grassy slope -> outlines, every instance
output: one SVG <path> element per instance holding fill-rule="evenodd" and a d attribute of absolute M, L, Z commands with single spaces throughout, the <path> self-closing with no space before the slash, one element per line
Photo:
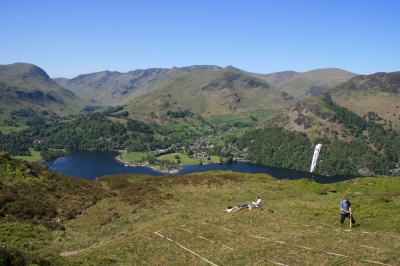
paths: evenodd
<path fill-rule="evenodd" d="M 158 69 L 137 70 L 124 73 L 105 71 L 95 73 L 80 75 L 72 79 L 65 79 L 61 78 L 53 79 L 61 85 L 77 94 L 77 95 L 83 99 L 92 100 L 105 105 L 121 105 L 125 104 L 134 98 L 143 94 L 147 93 L 155 88 L 160 79 L 168 79 L 170 70 L 158 68 Z"/>
<path fill-rule="evenodd" d="M 23 63 L 16 63 L 8 65 L 0 65 L 0 89 L 1 93 L 0 102 L 0 106 L 6 110 L 2 117 L 14 110 L 22 109 L 27 107 L 31 108 L 39 113 L 44 110 L 62 116 L 73 114 L 77 114 L 88 102 L 84 101 L 71 92 L 63 88 L 49 78 L 46 72 L 35 65 Z M 19 91 L 19 96 L 16 92 Z"/>
<path fill-rule="evenodd" d="M 47 231 L 41 224 L 19 223 L 4 220 L 0 225 L 0 246 L 14 247 L 56 264 L 69 265 L 206 265 L 205 259 L 218 265 L 239 265 L 280 263 L 291 265 L 331 265 L 335 264 L 364 265 L 371 261 L 392 265 L 400 264 L 397 247 L 400 243 L 400 197 L 400 178 L 361 178 L 335 184 L 321 185 L 305 180 L 294 181 L 274 179 L 264 174 L 253 175 L 228 172 L 209 172 L 187 175 L 156 178 L 143 175 L 115 175 L 69 187 L 82 190 L 90 184 L 103 186 L 104 193 L 97 189 L 99 200 L 93 205 L 80 205 L 81 214 L 61 224 L 66 230 Z M 353 205 L 355 218 L 362 227 L 350 230 L 338 229 L 338 205 L 344 195 L 349 195 Z M 253 200 L 259 194 L 263 200 L 263 207 L 274 209 L 273 213 L 243 210 L 232 213 L 225 212 L 226 206 L 247 203 Z M 63 192 L 58 204 L 72 203 L 69 195 Z M 3 184 L 11 172 L 2 170 L 0 177 Z M 79 203 L 81 195 L 76 193 L 75 203 Z M 0 196 L 4 197 L 4 189 L 0 190 Z M 63 177 L 66 182 L 71 178 Z M 195 255 L 183 248 L 191 250 Z"/>
<path fill-rule="evenodd" d="M 40 155 L 40 151 L 34 151 L 32 148 L 28 150 L 31 152 L 32 156 L 15 156 L 16 159 L 20 159 L 25 160 L 31 162 L 37 162 L 42 160 L 41 156 Z"/>
<path fill-rule="evenodd" d="M 324 119 L 320 117 L 317 113 L 322 113 L 333 114 L 333 112 L 325 106 L 323 102 L 322 97 L 313 97 L 300 102 L 295 105 L 282 114 L 264 123 L 266 125 L 274 125 L 281 126 L 288 130 L 293 130 L 303 132 L 305 132 L 309 138 L 313 140 L 318 137 L 325 136 L 333 140 L 334 135 L 331 131 L 336 131 L 340 134 L 336 135 L 339 139 L 344 140 L 343 133 L 343 126 L 339 123 L 333 123 L 328 119 Z M 305 128 L 304 124 L 297 124 L 300 122 L 294 122 L 301 116 L 306 117 L 310 122 L 312 126 L 308 128 Z M 329 127 L 329 131 L 325 130 Z"/>
<path fill-rule="evenodd" d="M 158 117 L 156 120 L 160 121 L 162 115 L 165 115 L 167 111 L 188 110 L 195 114 L 199 114 L 205 117 L 226 114 L 236 114 L 259 110 L 284 108 L 294 103 L 282 99 L 280 92 L 270 87 L 267 83 L 240 72 L 236 72 L 228 70 L 221 70 L 219 71 L 196 71 L 177 75 L 158 89 L 135 99 L 125 108 L 132 117 L 143 117 L 151 120 L 150 113 L 152 112 Z M 266 87 L 261 89 L 258 85 L 252 88 L 253 80 L 261 83 Z"/>
<path fill-rule="evenodd" d="M 376 113 L 382 118 L 392 122 L 396 126 L 394 127 L 400 128 L 400 94 L 395 94 L 382 92 L 372 91 L 368 91 L 344 92 L 336 91 L 331 93 L 333 99 L 336 103 L 349 109 L 361 116 L 366 115 L 370 110 Z"/>
<path fill-rule="evenodd" d="M 250 175 L 230 173 L 203 173 L 186 176 L 144 180 L 128 177 L 140 188 L 146 188 L 147 192 L 143 197 L 141 203 L 149 205 L 132 213 L 133 206 L 116 199 L 109 199 L 86 211 L 83 216 L 67 223 L 65 235 L 53 246 L 74 263 L 90 260 L 93 266 L 99 263 L 166 265 L 205 265 L 204 260 L 188 252 L 184 247 L 217 265 L 236 265 L 253 264 L 263 260 L 293 265 L 298 264 L 331 265 L 337 263 L 341 264 L 364 265 L 368 260 L 391 264 L 399 263 L 396 246 L 400 243 L 398 239 L 400 233 L 397 224 L 399 220 L 398 210 L 399 202 L 397 195 L 389 196 L 385 189 L 395 193 L 394 186 L 399 187 L 399 179 L 361 179 L 341 184 L 329 185 L 329 189 L 338 191 L 327 195 L 319 195 L 314 192 L 324 187 L 311 183 L 273 180 L 264 175 Z M 349 194 L 352 200 L 356 218 L 361 227 L 348 232 L 344 228 L 338 232 L 338 205 L 343 195 Z M 256 194 L 260 194 L 266 207 L 272 208 L 274 213 L 243 210 L 231 214 L 225 212 L 226 206 L 250 202 Z M 174 197 L 152 205 L 151 200 L 156 200 L 161 195 L 172 195 Z M 159 187 L 159 194 L 154 195 L 150 187 Z M 75 256 L 68 253 L 78 250 L 85 250 Z M 382 253 L 370 252 L 378 248 Z M 114 220 L 112 216 L 121 216 Z M 388 219 L 382 220 L 382 215 Z M 394 241 L 387 241 L 388 237 Z M 326 253 L 331 252 L 339 255 Z"/>
<path fill-rule="evenodd" d="M 15 127 L 11 126 L 0 126 L 0 130 L 2 133 L 3 134 L 8 134 L 12 132 L 19 132 L 23 130 L 24 129 L 28 128 L 28 126 Z"/>
<path fill-rule="evenodd" d="M 329 90 L 357 75 L 340 69 L 330 68 L 325 69 L 320 69 L 309 71 L 302 73 L 291 71 L 282 72 L 260 75 L 262 74 L 252 74 L 266 81 L 277 88 L 290 94 L 299 100 L 307 98 L 318 92 L 318 90 Z"/>
<path fill-rule="evenodd" d="M 377 73 L 370 75 L 357 76 L 338 86 L 330 92 L 332 99 L 339 104 L 350 109 L 359 115 L 362 116 L 370 111 L 376 112 L 382 118 L 392 122 L 395 127 L 400 127 L 400 72 L 391 72 L 387 73 Z"/>

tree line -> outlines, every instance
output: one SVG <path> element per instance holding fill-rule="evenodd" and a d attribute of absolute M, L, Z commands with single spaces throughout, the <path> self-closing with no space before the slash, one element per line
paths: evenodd
<path fill-rule="evenodd" d="M 34 124 L 29 128 L 16 133 L 4 135 L 0 135 L 0 149 L 8 153 L 13 156 L 22 155 L 30 155 L 29 149 L 34 148 L 41 151 L 49 151 L 50 148 L 57 149 L 73 150 L 77 149 L 92 150 L 114 150 L 127 148 L 133 151 L 148 151 L 160 148 L 165 148 L 172 144 L 168 138 L 162 139 L 153 137 L 156 134 L 167 135 L 171 133 L 155 124 L 148 124 L 127 118 L 126 126 L 118 122 L 113 122 L 107 118 L 106 113 L 94 113 L 79 117 L 74 120 L 67 122 L 56 121 L 52 123 L 41 125 Z"/>

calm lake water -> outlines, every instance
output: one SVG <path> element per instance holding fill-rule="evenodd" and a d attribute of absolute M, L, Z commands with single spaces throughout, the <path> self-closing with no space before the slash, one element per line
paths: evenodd
<path fill-rule="evenodd" d="M 126 166 L 115 158 L 118 154 L 117 152 L 103 151 L 74 151 L 61 158 L 39 164 L 42 165 L 48 165 L 54 172 L 58 172 L 66 175 L 93 180 L 99 177 L 106 175 L 125 173 L 139 174 L 146 174 L 152 176 L 174 175 L 151 170 L 151 168 L 138 166 L 136 167 Z M 247 173 L 263 173 L 268 174 L 278 179 L 289 179 L 312 178 L 319 183 L 332 183 L 354 178 L 351 176 L 333 176 L 329 177 L 310 173 L 287 169 L 276 168 L 241 162 L 229 164 L 223 163 L 217 163 L 205 165 L 191 165 L 185 166 L 180 170 L 178 174 L 187 174 L 197 172 L 202 172 L 215 170 L 228 171 Z"/>

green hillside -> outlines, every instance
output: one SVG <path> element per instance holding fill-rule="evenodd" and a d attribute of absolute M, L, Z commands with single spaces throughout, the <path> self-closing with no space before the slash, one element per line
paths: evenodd
<path fill-rule="evenodd" d="M 400 72 L 392 72 L 390 73 L 378 73 L 370 75 L 363 75 L 352 78 L 349 81 L 338 86 L 330 92 L 332 99 L 339 104 L 348 108 L 361 116 L 365 115 L 371 110 L 388 122 L 392 123 L 398 132 L 400 128 Z"/>
<path fill-rule="evenodd" d="M 53 79 L 62 86 L 73 92 L 81 98 L 96 102 L 105 105 L 110 105 L 114 106 L 119 105 L 123 105 L 127 103 L 131 100 L 139 96 L 150 92 L 158 88 L 160 84 L 169 80 L 175 75 L 179 73 L 186 73 L 199 70 L 215 70 L 222 69 L 216 66 L 201 65 L 197 66 L 192 66 L 188 67 L 167 69 L 165 68 L 160 68 L 140 69 L 123 73 L 112 71 L 105 71 L 94 73 L 80 75 L 72 79 L 59 78 Z"/>
<path fill-rule="evenodd" d="M 356 77 L 332 90 L 330 94 L 305 100 L 297 103 L 280 115 L 265 122 L 258 131 L 247 132 L 239 141 L 238 148 L 245 148 L 249 150 L 248 159 L 254 162 L 277 167 L 290 168 L 307 171 L 308 167 L 307 158 L 311 158 L 312 146 L 318 143 L 323 143 L 319 164 L 316 171 L 325 175 L 349 174 L 358 175 L 369 175 L 373 174 L 388 175 L 396 171 L 400 163 L 400 139 L 398 127 L 398 119 L 396 115 L 398 92 L 398 73 L 379 73 L 370 76 Z M 394 112 L 385 111 L 386 117 L 381 116 L 384 110 L 389 110 Z M 393 99 L 389 100 L 389 92 Z"/>
<path fill-rule="evenodd" d="M 216 72 L 229 70 L 239 72 L 250 75 L 263 80 L 267 82 L 274 87 L 298 100 L 318 95 L 329 90 L 355 76 L 355 74 L 342 70 L 333 68 L 327 69 L 319 69 L 301 73 L 292 71 L 288 71 L 269 74 L 264 74 L 250 73 L 240 69 L 230 66 L 223 68 L 212 65 L 195 65 L 181 68 L 174 67 L 170 69 L 162 68 L 139 69 L 125 73 L 113 71 L 105 71 L 94 73 L 80 75 L 72 79 L 58 78 L 54 79 L 57 83 L 78 95 L 79 97 L 96 102 L 100 104 L 116 106 L 117 105 L 123 105 L 140 96 L 166 86 L 166 84 L 182 74 L 196 72 Z M 192 86 L 200 86 L 199 80 L 193 82 L 198 83 Z M 204 73 L 206 77 L 209 74 Z"/>
<path fill-rule="evenodd" d="M 52 80 L 43 69 L 31 64 L 21 63 L 17 63 L 9 65 L 0 65 L 0 125 L 3 125 L 3 120 L 8 119 L 12 124 L 5 123 L 5 125 L 24 125 L 27 119 L 36 117 L 51 118 L 64 117 L 77 114 L 85 106 L 86 102 L 77 97 L 74 93 L 63 88 Z"/>
<path fill-rule="evenodd" d="M 170 81 L 164 83 L 156 90 L 133 100 L 124 108 L 132 116 L 138 118 L 144 118 L 148 120 L 154 120 L 162 123 L 167 120 L 167 112 L 186 111 L 206 117 L 218 115 L 234 114 L 235 115 L 246 112 L 258 110 L 269 110 L 286 108 L 295 102 L 289 95 L 285 95 L 273 88 L 266 82 L 239 71 L 225 69 L 217 71 L 213 70 L 195 71 L 187 73 L 176 74 Z"/>
<path fill-rule="evenodd" d="M 396 265 L 400 263 L 397 247 L 400 243 L 399 218 L 400 178 L 357 178 L 349 181 L 325 185 L 316 184 L 312 180 L 304 179 L 296 181 L 276 180 L 265 174 L 243 174 L 228 172 L 211 172 L 155 178 L 143 175 L 117 175 L 101 177 L 94 182 L 53 173 L 48 169 L 24 161 L 12 159 L 0 153 L 0 261 L 2 265 L 250 265 L 258 264 L 311 265 L 332 265 L 336 264 L 355 265 Z M 339 230 L 339 203 L 345 195 L 350 196 L 355 218 L 360 227 L 349 229 L 347 219 L 343 228 Z M 242 209 L 230 213 L 226 212 L 226 207 L 252 202 L 257 194 L 263 199 L 263 211 Z M 265 212 L 264 208 L 270 208 L 274 212 Z"/>
<path fill-rule="evenodd" d="M 251 74 L 266 81 L 274 87 L 291 95 L 298 100 L 320 95 L 347 81 L 351 78 L 358 75 L 344 70 L 333 68 L 328 68 L 326 69 L 318 69 L 305 72 L 302 73 L 293 71 L 287 71 L 268 74 Z"/>

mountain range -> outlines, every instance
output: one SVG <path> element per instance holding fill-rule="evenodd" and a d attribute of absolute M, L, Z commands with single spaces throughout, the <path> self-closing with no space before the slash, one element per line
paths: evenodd
<path fill-rule="evenodd" d="M 252 73 L 230 66 L 224 68 L 213 65 L 194 65 L 189 67 L 139 69 L 125 73 L 106 71 L 80 75 L 72 79 L 60 78 L 51 79 L 43 69 L 32 64 L 17 63 L 0 66 L 0 96 L 2 119 L 6 118 L 5 114 L 24 108 L 29 108 L 38 114 L 42 114 L 46 117 L 76 115 L 86 105 L 109 106 L 124 105 L 122 112 L 127 112 L 129 117 L 147 121 L 165 122 L 165 112 L 187 111 L 206 117 L 221 115 L 251 114 L 258 110 L 289 110 L 283 115 L 292 118 L 287 121 L 298 119 L 293 110 L 299 110 L 300 106 L 305 106 L 305 112 L 319 103 L 317 96 L 329 93 L 334 101 L 362 116 L 371 110 L 384 119 L 389 120 L 396 126 L 400 126 L 399 114 L 399 72 L 389 73 L 378 73 L 371 75 L 359 75 L 335 68 L 319 69 L 301 73 L 293 71 L 287 71 L 268 74 Z M 283 125 L 287 128 L 300 129 L 294 122 Z"/>
<path fill-rule="evenodd" d="M 136 70 L 125 73 L 105 71 L 95 73 L 80 75 L 72 79 L 58 78 L 53 79 L 62 86 L 70 90 L 82 98 L 96 101 L 108 105 L 124 105 L 134 98 L 166 86 L 166 82 L 176 79 L 176 75 L 183 78 L 185 74 L 189 76 L 196 72 L 199 78 L 192 80 L 192 87 L 202 87 L 202 75 L 205 75 L 204 79 L 209 79 L 209 74 L 224 71 L 237 72 L 260 79 L 265 81 L 278 90 L 290 95 L 297 100 L 319 95 L 357 75 L 340 69 L 331 68 L 314 70 L 302 73 L 292 71 L 288 71 L 269 74 L 262 74 L 252 73 L 230 66 L 224 68 L 213 65 L 195 65 L 193 66 L 179 68 L 175 67 L 170 69 L 162 68 L 155 68 L 143 70 Z"/>

